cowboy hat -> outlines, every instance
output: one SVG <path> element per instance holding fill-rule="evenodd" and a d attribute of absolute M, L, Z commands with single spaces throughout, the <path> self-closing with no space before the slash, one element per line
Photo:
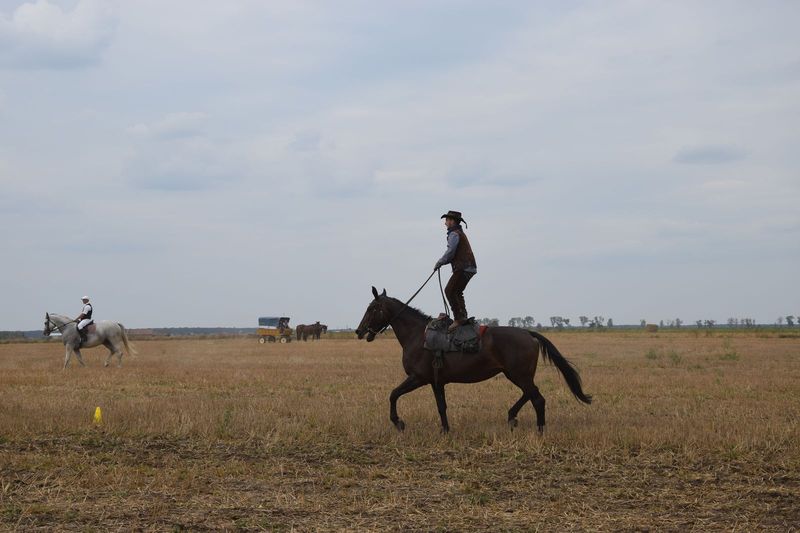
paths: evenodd
<path fill-rule="evenodd" d="M 461 212 L 451 210 L 444 214 L 439 218 L 445 219 L 443 218 L 451 218 L 457 220 L 458 222 L 462 222 L 466 225 L 467 225 L 466 221 L 462 218 L 462 216 Z"/>

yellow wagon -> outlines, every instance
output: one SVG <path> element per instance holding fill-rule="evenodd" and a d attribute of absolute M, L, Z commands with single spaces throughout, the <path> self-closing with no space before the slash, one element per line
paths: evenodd
<path fill-rule="evenodd" d="M 275 342 L 286 343 L 291 342 L 293 331 L 289 326 L 290 317 L 258 317 L 258 323 L 257 334 L 259 338 L 259 343 L 263 344 L 269 342 Z"/>

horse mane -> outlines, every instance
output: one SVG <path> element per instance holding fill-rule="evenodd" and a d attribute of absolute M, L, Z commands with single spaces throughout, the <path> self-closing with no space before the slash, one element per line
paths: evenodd
<path fill-rule="evenodd" d="M 419 318 L 427 322 L 432 320 L 432 316 L 429 315 L 420 310 L 419 309 L 409 305 L 407 305 L 403 302 L 397 299 L 398 298 L 389 297 L 389 299 L 400 304 L 401 305 L 406 307 L 408 311 L 413 312 Z"/>

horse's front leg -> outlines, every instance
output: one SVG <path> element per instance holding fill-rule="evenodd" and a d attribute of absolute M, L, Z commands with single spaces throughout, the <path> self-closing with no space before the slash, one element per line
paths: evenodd
<path fill-rule="evenodd" d="M 71 358 L 71 350 L 68 346 L 65 351 L 65 358 L 64 369 L 66 369 L 67 368 Z"/>
<path fill-rule="evenodd" d="M 390 420 L 400 432 L 406 428 L 404 422 L 398 417 L 396 405 L 399 397 L 414 390 L 415 390 L 423 385 L 414 375 L 406 377 L 406 380 L 393 390 L 390 395 Z"/>
<path fill-rule="evenodd" d="M 80 349 L 75 349 L 74 352 L 77 359 L 81 366 L 81 367 L 85 367 L 86 366 L 83 361 L 82 359 L 82 355 L 81 354 Z"/>
<path fill-rule="evenodd" d="M 442 428 L 442 433 L 449 433 L 449 425 L 446 412 L 447 408 L 445 393 L 444 384 L 440 384 L 436 385 L 432 384 L 432 386 L 437 405 L 438 411 L 440 416 Z"/>

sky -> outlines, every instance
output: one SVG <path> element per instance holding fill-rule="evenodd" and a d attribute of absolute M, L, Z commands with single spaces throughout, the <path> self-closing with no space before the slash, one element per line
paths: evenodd
<path fill-rule="evenodd" d="M 680 320 L 747 318 L 773 324 L 779 316 L 800 315 L 800 43 L 800 3 L 792 1 L 475 2 L 471 1 L 226 1 L 0 0 L 0 295 L 0 330 L 25 330 L 42 328 L 45 311 L 78 316 L 83 294 L 92 297 L 96 318 L 123 322 L 127 327 L 256 326 L 258 316 L 291 316 L 293 324 L 320 321 L 332 327 L 357 327 L 375 286 L 404 301 L 419 288 L 446 247 L 442 213 L 462 211 L 479 269 L 465 292 L 470 315 L 501 319 L 528 315 L 547 325 L 551 316 L 604 316 L 618 324 Z M 436 277 L 412 303 L 432 315 L 443 310 Z"/>

